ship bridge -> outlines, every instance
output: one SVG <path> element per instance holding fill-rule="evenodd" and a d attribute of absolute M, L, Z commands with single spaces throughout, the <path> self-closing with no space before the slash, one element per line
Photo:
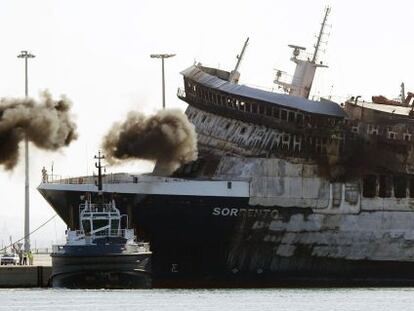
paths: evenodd
<path fill-rule="evenodd" d="M 345 118 L 347 115 L 343 109 L 335 102 L 325 99 L 318 101 L 311 100 L 301 97 L 267 91 L 243 85 L 235 84 L 221 78 L 225 76 L 221 70 L 219 76 L 214 75 L 215 71 L 211 68 L 205 67 L 198 65 L 194 65 L 180 72 L 184 77 L 186 83 L 185 88 L 185 94 L 195 92 L 197 95 L 197 85 L 205 87 L 224 94 L 230 95 L 234 97 L 238 97 L 247 102 L 252 100 L 260 102 L 274 105 L 311 114 L 327 117 L 340 118 Z"/>

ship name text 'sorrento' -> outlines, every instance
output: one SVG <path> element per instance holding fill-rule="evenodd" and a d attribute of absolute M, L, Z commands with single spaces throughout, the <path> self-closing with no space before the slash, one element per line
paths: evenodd
<path fill-rule="evenodd" d="M 264 217 L 269 216 L 274 219 L 278 219 L 279 218 L 279 214 L 278 210 L 264 209 L 256 209 L 252 208 L 248 209 L 244 208 L 225 208 L 215 207 L 213 210 L 212 214 L 213 216 L 232 217 L 237 217 L 244 216 L 244 215 L 248 217 L 259 217 L 257 216 Z"/>
<path fill-rule="evenodd" d="M 41 95 L 40 103 L 30 98 L 22 99 L 0 99 L 0 165 L 3 165 L 5 169 L 13 169 L 18 162 L 19 150 L 18 144 L 26 137 L 39 148 L 50 150 L 55 150 L 68 145 L 77 138 L 76 125 L 72 120 L 70 114 L 70 101 L 66 98 L 62 96 L 60 100 L 54 100 L 48 92 L 44 91 Z"/>
<path fill-rule="evenodd" d="M 186 115 L 179 110 L 169 109 L 159 111 L 156 115 L 146 116 L 137 112 L 130 112 L 123 123 L 115 123 L 104 138 L 103 144 L 103 148 L 108 157 L 109 163 L 114 164 L 119 160 L 142 159 L 157 161 L 158 173 L 169 175 L 183 164 L 193 161 L 197 159 L 197 139 L 194 127 L 189 121 Z"/>

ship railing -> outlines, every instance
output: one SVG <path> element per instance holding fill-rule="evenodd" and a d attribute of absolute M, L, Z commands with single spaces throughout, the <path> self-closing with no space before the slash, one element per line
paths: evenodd
<path fill-rule="evenodd" d="M 48 176 L 42 178 L 42 183 L 65 184 L 96 184 L 97 178 L 96 176 L 93 176 L 63 177 L 59 175 L 54 175 L 52 176 Z M 103 183 L 106 184 L 131 183 L 138 183 L 138 177 L 136 176 L 124 173 L 118 173 L 116 174 L 110 174 L 103 176 Z"/>
<path fill-rule="evenodd" d="M 103 184 L 137 183 L 167 182 L 185 182 L 189 180 L 189 179 L 185 178 L 162 177 L 158 176 L 144 175 L 133 175 L 125 173 L 120 173 L 116 174 L 109 174 L 103 177 Z M 54 181 L 49 180 L 49 183 L 60 184 L 95 184 L 96 177 L 92 176 L 79 176 L 81 177 L 76 177 L 56 178 L 52 180 Z M 191 181 L 246 181 L 246 178 L 234 177 L 230 179 L 215 178 L 201 177 L 195 178 L 190 178 Z"/>
<path fill-rule="evenodd" d="M 177 96 L 180 98 L 184 98 L 186 97 L 186 93 L 184 88 L 179 87 L 177 90 Z"/>

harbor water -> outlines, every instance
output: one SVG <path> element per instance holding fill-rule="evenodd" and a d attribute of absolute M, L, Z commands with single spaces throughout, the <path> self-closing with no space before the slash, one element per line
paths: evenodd
<path fill-rule="evenodd" d="M 414 288 L 355 288 L 349 289 L 342 288 L 338 289 L 269 289 L 227 290 L 221 289 L 209 290 L 92 290 L 26 289 L 0 289 L 0 310 L 88 310 L 120 310 L 125 311 L 129 310 L 152 311 L 163 310 L 176 311 L 219 310 L 227 311 L 234 310 L 286 311 L 339 310 L 374 310 L 378 311 L 387 310 L 414 310 Z"/>

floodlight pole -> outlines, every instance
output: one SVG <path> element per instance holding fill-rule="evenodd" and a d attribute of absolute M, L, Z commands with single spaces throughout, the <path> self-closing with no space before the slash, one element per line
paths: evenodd
<path fill-rule="evenodd" d="M 151 54 L 150 57 L 153 58 L 161 58 L 162 64 L 162 105 L 163 109 L 165 109 L 165 83 L 164 64 L 164 59 L 167 58 L 173 57 L 177 54 Z"/>
<path fill-rule="evenodd" d="M 25 139 L 25 200 L 24 223 L 24 251 L 29 253 L 30 249 L 30 212 L 29 208 L 30 204 L 29 189 L 29 153 L 28 138 L 26 134 Z M 28 98 L 28 58 L 34 58 L 34 55 L 27 51 L 21 51 L 21 53 L 16 57 L 20 58 L 24 58 L 25 64 L 25 97 Z"/>

